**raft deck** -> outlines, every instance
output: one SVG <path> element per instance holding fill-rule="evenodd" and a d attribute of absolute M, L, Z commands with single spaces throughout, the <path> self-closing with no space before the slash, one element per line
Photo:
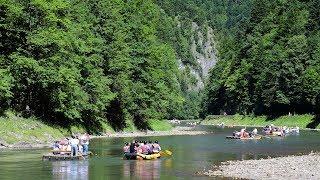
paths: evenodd
<path fill-rule="evenodd" d="M 260 139 L 263 137 L 259 136 L 246 138 L 242 138 L 234 136 L 226 136 L 227 139 L 238 139 L 245 140 L 256 139 Z"/>
<path fill-rule="evenodd" d="M 62 154 L 54 154 L 52 153 L 46 154 L 42 156 L 42 160 L 56 161 L 73 160 L 83 160 L 90 156 L 91 154 L 92 156 L 92 151 L 91 153 L 89 150 L 88 155 L 83 155 L 71 156 L 71 154 L 70 153 Z"/>

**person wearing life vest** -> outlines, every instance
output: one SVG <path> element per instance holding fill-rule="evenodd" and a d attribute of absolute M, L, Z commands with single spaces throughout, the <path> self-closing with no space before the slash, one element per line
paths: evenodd
<path fill-rule="evenodd" d="M 152 145 L 153 147 L 153 153 L 159 153 L 161 150 L 161 148 L 158 142 L 159 141 L 154 141 L 156 142 Z"/>

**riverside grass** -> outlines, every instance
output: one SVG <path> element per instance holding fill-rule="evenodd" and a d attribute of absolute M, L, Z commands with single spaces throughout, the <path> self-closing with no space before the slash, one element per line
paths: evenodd
<path fill-rule="evenodd" d="M 151 129 L 155 131 L 169 131 L 173 129 L 173 127 L 168 121 L 162 120 L 156 120 L 154 119 L 150 121 L 149 124 Z"/>
<path fill-rule="evenodd" d="M 69 130 L 65 128 L 50 126 L 40 121 L 36 118 L 24 118 L 15 113 L 11 111 L 6 111 L 3 117 L 0 117 L 0 143 L 7 145 L 14 145 L 18 143 L 28 143 L 32 145 L 40 144 L 45 145 L 50 145 L 54 141 L 62 138 L 68 136 L 73 133 L 84 133 L 85 129 L 81 127 L 73 126 Z M 155 131 L 167 131 L 172 129 L 172 127 L 167 121 L 155 120 L 150 120 L 149 124 L 151 129 Z M 102 123 L 102 133 L 115 133 L 111 126 L 107 123 Z M 124 129 L 124 132 L 134 132 L 138 131 L 133 123 L 129 123 L 127 128 Z"/>
<path fill-rule="evenodd" d="M 227 126 L 265 126 L 270 124 L 274 124 L 276 126 L 283 126 L 292 127 L 297 126 L 301 128 L 306 128 L 308 124 L 312 122 L 314 118 L 314 115 L 308 114 L 301 115 L 281 116 L 274 119 L 268 119 L 267 116 L 255 116 L 241 115 L 237 114 L 235 115 L 230 115 L 224 116 L 220 115 L 214 116 L 216 115 L 210 115 L 205 118 L 206 119 L 201 122 L 202 125 L 215 125 L 223 123 Z M 319 124 L 316 128 L 316 129 L 320 128 Z"/>
<path fill-rule="evenodd" d="M 69 130 L 63 128 L 53 127 L 46 124 L 33 117 L 29 118 L 24 118 L 10 111 L 5 113 L 6 116 L 0 117 L 0 134 L 1 132 L 0 140 L 2 143 L 11 145 L 17 143 L 42 144 L 51 144 L 55 140 L 59 139 L 65 136 L 70 135 L 70 133 L 77 132 L 82 133 L 86 131 L 82 128 L 74 126 Z"/>

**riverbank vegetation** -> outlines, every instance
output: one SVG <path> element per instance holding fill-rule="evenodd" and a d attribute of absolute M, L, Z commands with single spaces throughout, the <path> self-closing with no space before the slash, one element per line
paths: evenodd
<path fill-rule="evenodd" d="M 320 127 L 318 124 L 314 126 L 312 126 L 314 121 L 314 116 L 309 114 L 302 115 L 282 116 L 275 118 L 271 118 L 267 116 L 255 116 L 241 115 L 237 114 L 235 115 L 230 115 L 226 116 L 220 115 L 217 116 L 213 115 L 208 116 L 200 123 L 203 125 L 218 125 L 222 123 L 226 126 L 242 126 L 263 127 L 267 125 L 273 124 L 276 126 L 282 126 L 293 127 L 297 126 L 301 128 L 310 128 L 315 129 L 313 128 L 319 129 Z"/>
<path fill-rule="evenodd" d="M 66 129 L 52 127 L 45 124 L 35 118 L 29 117 L 31 118 L 24 118 L 11 112 L 6 112 L 4 116 L 0 118 L 0 127 L 1 137 L 0 139 L 2 146 L 16 145 L 20 143 L 36 145 L 34 144 L 48 144 L 52 143 L 55 139 L 59 139 L 63 137 L 68 134 Z M 84 131 L 80 129 L 72 126 L 71 131 L 75 131 L 79 132 Z"/>
<path fill-rule="evenodd" d="M 41 121 L 35 117 L 24 118 L 19 114 L 15 113 L 11 111 L 6 111 L 2 117 L 0 117 L 0 131 L 1 135 L 0 140 L 0 147 L 24 148 L 33 147 L 42 147 L 51 145 L 54 140 L 58 140 L 70 135 L 71 134 L 85 133 L 86 129 L 82 126 L 72 126 L 69 128 L 65 128 L 57 126 L 52 126 L 52 124 L 46 124 Z M 173 127 L 166 121 L 154 120 L 150 123 L 149 128 L 155 131 L 170 131 Z M 107 123 L 103 123 L 99 132 L 96 132 L 97 135 L 111 135 L 115 133 L 111 126 Z M 137 130 L 133 124 L 126 126 L 122 133 L 128 133 L 137 132 Z M 120 137 L 121 133 L 114 135 Z"/>

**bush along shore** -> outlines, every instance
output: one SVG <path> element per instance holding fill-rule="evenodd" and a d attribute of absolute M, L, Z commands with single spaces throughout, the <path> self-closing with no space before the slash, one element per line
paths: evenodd
<path fill-rule="evenodd" d="M 12 112 L 7 111 L 4 116 L 0 117 L 0 130 L 1 134 L 0 141 L 0 148 L 17 148 L 21 149 L 34 148 L 41 148 L 50 147 L 54 141 L 73 134 L 83 133 L 86 132 L 85 128 L 78 126 L 72 126 L 68 128 L 58 127 L 48 125 L 36 118 L 24 118 Z M 110 125 L 106 123 L 102 123 L 101 131 L 92 134 L 92 138 L 120 137 L 154 136 L 181 135 L 191 135 L 204 134 L 207 132 L 197 131 L 192 131 L 192 129 L 186 129 L 178 127 L 174 128 L 168 121 L 162 120 L 150 120 L 149 128 L 153 130 L 140 131 L 132 124 L 128 123 L 128 126 L 120 132 L 115 132 Z"/>
<path fill-rule="evenodd" d="M 215 167 L 204 174 L 208 176 L 219 176 L 235 178 L 248 179 L 259 179 L 263 180 L 280 179 L 319 179 L 320 175 L 319 167 L 320 155 L 319 153 L 312 153 L 308 155 L 295 156 L 281 157 L 276 158 L 255 160 L 234 161 L 230 161 L 223 163 L 220 167 Z"/>
<path fill-rule="evenodd" d="M 274 118 L 270 118 L 267 116 L 255 116 L 241 115 L 235 114 L 237 115 L 210 115 L 205 118 L 206 119 L 201 122 L 202 125 L 218 125 L 222 123 L 226 126 L 245 126 L 262 127 L 270 124 L 274 124 L 276 126 L 282 126 L 293 127 L 297 126 L 302 129 L 307 128 L 313 129 L 317 129 L 320 128 L 320 127 L 314 115 L 307 114 L 303 115 L 292 115 L 282 116 Z"/>

